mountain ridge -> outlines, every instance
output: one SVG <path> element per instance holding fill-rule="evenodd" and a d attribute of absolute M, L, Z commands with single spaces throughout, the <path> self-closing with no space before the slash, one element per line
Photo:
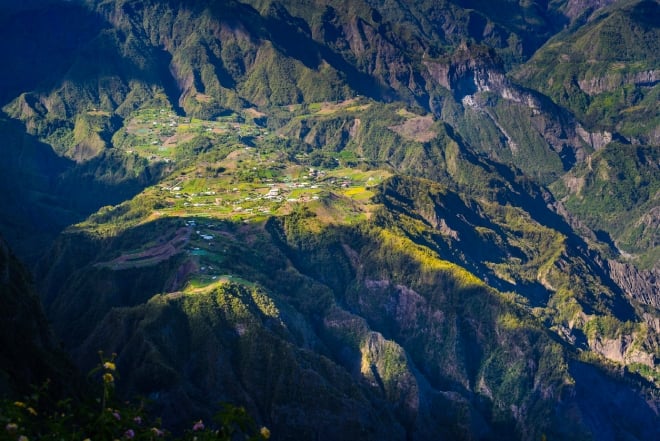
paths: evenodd
<path fill-rule="evenodd" d="M 25 180 L 31 185 L 5 194 L 1 229 L 34 271 L 37 287 L 54 330 L 81 369 L 93 367 L 98 349 L 118 355 L 122 394 L 146 394 L 173 427 L 182 428 L 195 414 L 208 418 L 216 401 L 241 403 L 279 439 L 476 439 L 541 439 L 650 439 L 657 437 L 660 342 L 658 337 L 657 144 L 657 59 L 649 55 L 657 30 L 657 1 L 603 1 L 509 2 L 501 10 L 484 1 L 402 2 L 280 1 L 91 1 L 48 1 L 2 7 L 0 17 L 11 25 L 0 31 L 14 69 L 3 73 L 1 137 L 7 155 L 3 190 Z M 34 20 L 37 32 L 31 41 L 16 29 Z M 46 234 L 30 237 L 45 219 L 54 226 Z M 609 56 L 618 37 L 629 51 Z M 45 10 L 65 18 L 50 24 Z M 598 46 L 589 60 L 587 40 Z"/>

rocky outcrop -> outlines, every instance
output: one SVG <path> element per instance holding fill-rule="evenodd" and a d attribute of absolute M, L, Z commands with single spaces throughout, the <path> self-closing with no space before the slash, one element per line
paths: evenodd
<path fill-rule="evenodd" d="M 624 365 L 631 364 L 642 364 L 653 368 L 656 364 L 654 354 L 643 351 L 635 346 L 635 335 L 623 335 L 616 338 L 597 338 L 589 342 L 589 346 L 593 351 L 610 360 Z"/>
<path fill-rule="evenodd" d="M 658 308 L 660 308 L 660 270 L 656 269 L 650 270 L 640 270 L 631 264 L 612 261 L 608 261 L 609 275 L 624 292 L 629 297 L 640 303 Z"/>
<path fill-rule="evenodd" d="M 480 112 L 494 124 L 514 156 L 525 156 L 523 149 L 527 148 L 528 140 L 523 143 L 521 138 L 526 136 L 510 129 L 519 124 L 497 115 L 489 109 L 494 105 L 485 93 L 495 94 L 500 98 L 521 107 L 528 109 L 529 120 L 524 123 L 531 128 L 531 133 L 537 132 L 548 147 L 558 154 L 566 170 L 576 162 L 582 162 L 586 157 L 584 144 L 601 146 L 606 140 L 596 134 L 591 134 L 582 129 L 573 116 L 540 94 L 512 83 L 506 76 L 502 63 L 493 52 L 463 44 L 447 62 L 425 60 L 425 65 L 433 81 L 450 90 L 457 101 L 462 103 L 464 108 L 471 108 Z"/>
<path fill-rule="evenodd" d="M 660 71 L 658 69 L 626 74 L 615 74 L 592 78 L 579 80 L 578 84 L 581 90 L 590 95 L 596 95 L 605 92 L 610 92 L 616 90 L 625 85 L 631 85 L 652 87 L 660 82 Z"/>
<path fill-rule="evenodd" d="M 599 132 L 589 132 L 584 129 L 581 125 L 577 124 L 576 127 L 576 132 L 579 137 L 587 144 L 591 146 L 595 150 L 600 150 L 608 144 L 613 141 L 613 134 L 607 131 Z"/>
<path fill-rule="evenodd" d="M 615 2 L 617 0 L 569 0 L 562 9 L 563 14 L 572 20 L 574 20 L 589 14 L 598 9 L 609 5 Z"/>
<path fill-rule="evenodd" d="M 522 104 L 531 109 L 538 111 L 550 104 L 538 94 L 514 84 L 507 79 L 502 62 L 492 50 L 486 50 L 482 47 L 475 47 L 463 43 L 448 61 L 425 60 L 424 64 L 433 81 L 450 90 L 458 101 L 462 101 L 467 96 L 471 96 L 481 92 L 492 92 L 504 99 Z"/>
<path fill-rule="evenodd" d="M 610 360 L 620 363 L 624 363 L 627 350 L 632 342 L 632 337 L 628 335 L 613 339 L 599 338 L 589 342 L 591 349 L 597 353 Z"/>
<path fill-rule="evenodd" d="M 433 81 L 452 91 L 455 98 L 460 102 L 465 96 L 472 95 L 478 92 L 493 91 L 502 95 L 506 95 L 515 100 L 521 98 L 517 92 L 510 90 L 510 85 L 505 76 L 501 61 L 492 50 L 486 50 L 482 47 L 476 47 L 462 44 L 448 61 L 425 60 L 424 64 Z"/>

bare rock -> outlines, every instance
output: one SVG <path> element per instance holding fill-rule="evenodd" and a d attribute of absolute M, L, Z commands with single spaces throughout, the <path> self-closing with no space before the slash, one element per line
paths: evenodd
<path fill-rule="evenodd" d="M 655 307 L 660 309 L 660 270 L 656 269 L 648 270 L 640 270 L 630 264 L 613 261 L 608 261 L 609 273 L 612 279 L 624 292 L 629 297 L 640 303 Z"/>

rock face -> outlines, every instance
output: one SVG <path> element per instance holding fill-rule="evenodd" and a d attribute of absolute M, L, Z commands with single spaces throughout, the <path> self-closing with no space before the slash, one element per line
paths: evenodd
<path fill-rule="evenodd" d="M 613 261 L 608 261 L 610 276 L 622 289 L 629 297 L 642 304 L 648 305 L 656 308 L 660 308 L 660 272 L 657 268 L 649 270 L 638 270 L 634 265 Z"/>
<path fill-rule="evenodd" d="M 478 92 L 493 91 L 503 94 L 509 84 L 505 77 L 501 62 L 492 50 L 487 50 L 481 47 L 475 47 L 462 44 L 452 55 L 448 62 L 440 62 L 427 59 L 424 63 L 432 79 L 436 82 L 452 92 L 457 101 L 461 101 L 466 95 L 473 95 Z"/>
<path fill-rule="evenodd" d="M 598 9 L 612 4 L 616 2 L 616 0 L 568 0 L 561 9 L 564 14 L 572 20 L 575 20 L 580 18 L 587 19 L 589 14 Z"/>
<path fill-rule="evenodd" d="M 621 75 L 606 75 L 608 76 L 578 80 L 579 88 L 591 96 L 605 92 L 611 92 L 621 87 L 628 85 L 652 87 L 660 82 L 660 70 L 650 70 Z"/>
<path fill-rule="evenodd" d="M 606 131 L 593 133 L 587 131 L 581 126 L 577 124 L 576 132 L 581 139 L 595 150 L 600 150 L 608 144 L 613 140 L 613 136 L 611 132 Z"/>
<path fill-rule="evenodd" d="M 500 133 L 506 147 L 511 151 L 510 155 L 515 163 L 529 174 L 536 174 L 535 164 L 526 165 L 526 158 L 536 155 L 529 151 L 533 140 L 538 143 L 538 148 L 553 151 L 553 159 L 556 163 L 556 176 L 587 157 L 585 143 L 592 147 L 602 144 L 600 134 L 592 134 L 585 131 L 571 114 L 561 109 L 545 97 L 535 92 L 512 83 L 506 76 L 501 62 L 493 52 L 477 47 L 462 45 L 456 51 L 449 62 L 425 61 L 425 65 L 432 80 L 450 90 L 455 100 L 461 103 L 467 113 L 474 111 L 491 123 Z M 493 143 L 493 139 L 471 139 L 473 143 L 488 150 Z M 506 110 L 501 111 L 494 102 L 493 95 L 504 101 Z M 454 124 L 462 125 L 460 121 Z M 517 118 L 524 118 L 523 122 Z"/>

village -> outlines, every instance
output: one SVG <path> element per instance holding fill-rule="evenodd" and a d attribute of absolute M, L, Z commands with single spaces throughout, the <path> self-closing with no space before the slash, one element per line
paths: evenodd
<path fill-rule="evenodd" d="M 196 269 L 187 282 L 187 289 L 193 289 L 224 280 L 233 280 L 231 275 L 225 274 L 223 262 L 237 250 L 232 249 L 233 238 L 230 225 L 243 224 L 263 220 L 270 216 L 287 213 L 292 210 L 295 204 L 314 204 L 331 194 L 341 194 L 348 198 L 355 196 L 366 200 L 373 194 L 363 186 L 364 182 L 345 176 L 338 178 L 316 169 L 308 171 L 306 179 L 296 178 L 277 180 L 270 179 L 260 184 L 249 184 L 243 183 L 228 189 L 224 188 L 221 180 L 215 182 L 216 186 L 207 187 L 201 192 L 187 192 L 186 188 L 192 188 L 185 182 L 181 182 L 177 185 L 160 189 L 161 192 L 176 201 L 173 208 L 161 210 L 161 214 L 184 218 L 184 226 L 189 230 L 190 234 L 185 250 L 198 264 Z M 365 180 L 375 185 L 377 178 L 370 176 Z"/>
<path fill-rule="evenodd" d="M 180 149 L 201 135 L 212 140 L 224 153 L 207 159 L 199 158 L 194 165 L 177 164 L 177 169 L 171 176 L 149 190 L 161 202 L 151 218 L 181 218 L 177 235 L 172 239 L 137 250 L 105 264 L 113 269 L 150 264 L 179 252 L 186 252 L 196 263 L 196 267 L 189 277 L 186 289 L 194 289 L 231 278 L 223 264 L 233 253 L 231 226 L 260 222 L 272 216 L 286 215 L 302 204 L 339 222 L 355 222 L 367 216 L 375 188 L 390 176 L 390 172 L 380 169 L 363 169 L 342 166 L 342 162 L 350 152 L 340 152 L 333 156 L 328 153 L 325 163 L 331 163 L 333 167 L 312 166 L 307 153 L 298 153 L 293 157 L 286 155 L 279 146 L 280 137 L 240 115 L 233 114 L 211 121 L 179 116 L 170 109 L 140 109 L 126 125 L 121 148 L 129 152 L 133 152 L 153 162 L 175 163 L 180 155 Z"/>
<path fill-rule="evenodd" d="M 140 109 L 127 124 L 122 148 L 156 162 L 176 162 L 177 151 L 184 144 L 203 134 L 216 142 L 219 148 L 232 150 L 217 161 L 200 163 L 192 168 L 181 171 L 162 183 L 157 189 L 159 198 L 166 202 L 166 208 L 160 210 L 162 216 L 206 216 L 235 220 L 257 219 L 288 212 L 292 203 L 314 203 L 333 192 L 354 199 L 368 200 L 373 194 L 369 189 L 381 183 L 390 173 L 383 170 L 364 171 L 356 168 L 340 167 L 327 168 L 310 166 L 305 153 L 301 153 L 293 160 L 278 149 L 279 136 L 256 124 L 247 115 L 229 114 L 211 121 L 179 116 L 172 109 L 160 108 Z M 339 159 L 347 152 L 340 152 L 336 158 L 328 157 L 329 161 L 339 166 Z M 250 138 L 250 144 L 243 143 Z"/>
<path fill-rule="evenodd" d="M 289 174 L 255 181 L 236 182 L 232 173 L 215 178 L 181 177 L 171 185 L 163 185 L 160 189 L 163 198 L 170 201 L 170 208 L 163 210 L 179 214 L 208 216 L 236 220 L 245 220 L 251 218 L 279 214 L 289 211 L 291 204 L 304 203 L 313 203 L 333 192 L 353 199 L 366 200 L 373 196 L 370 188 L 380 184 L 387 175 L 383 171 L 365 172 L 351 169 L 327 170 L 299 167 L 288 167 Z"/>
<path fill-rule="evenodd" d="M 287 214 L 301 204 L 315 211 L 324 206 L 324 200 L 332 200 L 333 210 L 341 210 L 341 221 L 348 222 L 364 219 L 367 214 L 365 209 L 374 193 L 372 189 L 390 175 L 382 170 L 362 171 L 355 169 L 338 169 L 326 170 L 295 164 L 278 164 L 273 168 L 271 162 L 276 153 L 266 154 L 258 152 L 256 148 L 241 148 L 231 154 L 220 164 L 226 171 L 218 176 L 206 174 L 204 168 L 189 170 L 165 183 L 157 189 L 160 198 L 167 202 L 166 207 L 159 210 L 159 215 L 182 218 L 185 226 L 190 232 L 190 239 L 185 250 L 199 264 L 188 283 L 188 288 L 196 288 L 232 278 L 225 273 L 223 262 L 237 251 L 230 248 L 233 241 L 229 226 L 264 221 L 269 217 Z M 245 176 L 244 170 L 256 171 L 252 168 L 264 170 L 268 168 L 269 173 L 262 173 L 263 178 L 238 180 L 236 176 Z"/>
<path fill-rule="evenodd" d="M 176 160 L 177 146 L 183 143 L 190 141 L 200 134 L 205 134 L 215 137 L 225 136 L 236 141 L 242 138 L 253 137 L 257 138 L 268 135 L 268 130 L 258 126 L 250 119 L 245 120 L 243 116 L 233 113 L 211 120 L 205 120 L 177 115 L 171 108 L 145 108 L 137 111 L 124 128 L 124 137 L 121 141 L 119 147 L 130 153 L 135 153 L 153 162 L 172 162 Z"/>

